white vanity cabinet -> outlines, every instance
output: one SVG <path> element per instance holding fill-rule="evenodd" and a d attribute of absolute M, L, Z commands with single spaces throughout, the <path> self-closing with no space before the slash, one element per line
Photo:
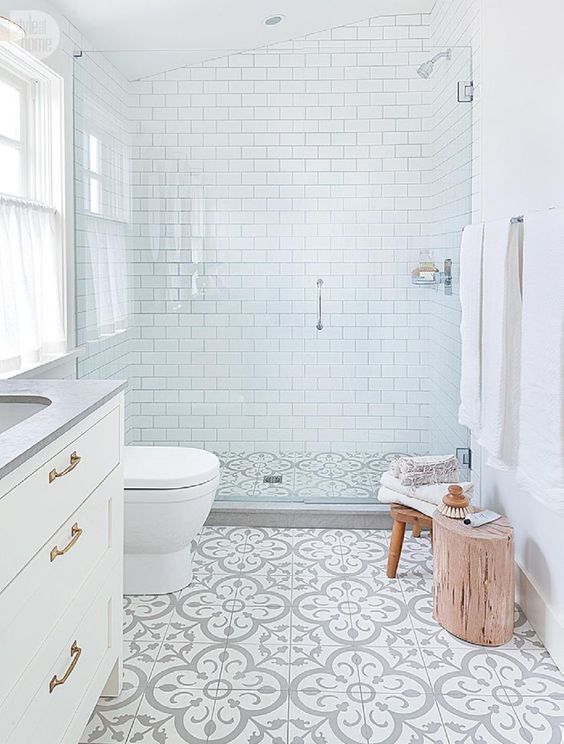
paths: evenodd
<path fill-rule="evenodd" d="M 121 687 L 122 639 L 123 534 L 123 392 L 119 392 L 0 479 L 0 744 L 77 744 L 100 695 L 118 695 Z"/>

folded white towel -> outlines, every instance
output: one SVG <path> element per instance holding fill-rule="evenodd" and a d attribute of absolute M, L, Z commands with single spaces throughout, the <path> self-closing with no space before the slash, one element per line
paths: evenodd
<path fill-rule="evenodd" d="M 397 503 L 414 509 L 430 517 L 431 517 L 436 510 L 436 505 L 432 504 L 428 502 L 412 498 L 386 488 L 383 485 L 378 492 L 378 498 L 381 503 Z"/>
<path fill-rule="evenodd" d="M 391 463 L 389 470 L 392 475 L 400 480 L 403 486 L 420 486 L 433 483 L 450 483 L 458 481 L 459 463 L 456 457 L 452 455 L 445 456 L 406 456 L 398 458 Z"/>
<path fill-rule="evenodd" d="M 427 485 L 416 487 L 411 487 L 402 485 L 400 480 L 396 478 L 388 472 L 382 474 L 380 482 L 386 488 L 404 496 L 437 505 L 442 502 L 442 498 L 448 491 L 448 486 L 454 483 L 436 484 Z M 455 484 L 461 486 L 468 499 L 472 498 L 474 487 L 471 482 L 456 483 Z"/>
<path fill-rule="evenodd" d="M 522 355 L 519 458 L 517 474 L 518 479 L 528 492 L 554 509 L 564 511 L 564 269 L 564 210 L 560 209 L 525 216 L 525 235 L 523 281 Z"/>
<path fill-rule="evenodd" d="M 483 268 L 482 359 L 481 428 L 476 438 L 488 454 L 488 464 L 501 469 L 515 467 L 517 460 L 518 438 L 518 412 L 520 369 L 521 299 L 522 224 L 512 223 L 507 219 L 486 224 L 484 234 Z"/>
<path fill-rule="evenodd" d="M 465 228 L 463 232 L 460 257 L 460 287 L 461 319 L 461 401 L 459 411 L 459 422 L 472 430 L 476 436 L 479 432 L 481 424 L 481 379 L 482 301 L 482 272 L 484 224 L 475 224 Z"/>

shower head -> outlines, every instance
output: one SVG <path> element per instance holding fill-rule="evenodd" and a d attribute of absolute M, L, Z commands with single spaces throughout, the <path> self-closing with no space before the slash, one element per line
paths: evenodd
<path fill-rule="evenodd" d="M 417 69 L 417 73 L 420 77 L 424 79 L 428 79 L 432 74 L 434 70 L 434 66 L 439 59 L 444 58 L 450 60 L 452 56 L 452 50 L 449 48 L 448 50 L 441 52 L 436 55 L 432 59 L 425 62 L 420 65 Z"/>

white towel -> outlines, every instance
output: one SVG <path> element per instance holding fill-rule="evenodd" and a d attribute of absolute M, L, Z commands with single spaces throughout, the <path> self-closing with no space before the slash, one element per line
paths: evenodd
<path fill-rule="evenodd" d="M 437 505 L 442 502 L 443 497 L 448 491 L 448 486 L 454 483 L 434 484 L 415 487 L 406 486 L 402 485 L 400 480 L 395 477 L 391 473 L 387 472 L 382 474 L 380 482 L 385 488 L 404 496 Z M 460 486 L 461 486 L 467 497 L 471 499 L 474 487 L 472 483 L 468 482 L 455 483 Z"/>
<path fill-rule="evenodd" d="M 521 294 L 521 273 L 523 225 L 506 220 L 486 224 L 484 232 L 483 271 L 482 355 L 481 430 L 476 439 L 488 453 L 488 464 L 499 469 L 515 467 L 517 463 L 520 378 Z"/>
<path fill-rule="evenodd" d="M 529 493 L 553 508 L 564 512 L 564 210 L 560 209 L 526 216 L 523 279 L 522 362 L 518 480 Z"/>
<path fill-rule="evenodd" d="M 383 486 L 379 488 L 378 499 L 381 503 L 397 503 L 414 509 L 430 517 L 431 517 L 436 510 L 436 505 L 420 500 L 409 497 L 386 488 Z"/>
<path fill-rule="evenodd" d="M 460 285 L 462 357 L 461 366 L 461 401 L 459 411 L 459 422 L 471 429 L 475 435 L 479 434 L 481 423 L 481 347 L 482 325 L 481 317 L 482 297 L 482 272 L 484 224 L 477 224 L 466 227 L 463 232 L 460 257 Z"/>

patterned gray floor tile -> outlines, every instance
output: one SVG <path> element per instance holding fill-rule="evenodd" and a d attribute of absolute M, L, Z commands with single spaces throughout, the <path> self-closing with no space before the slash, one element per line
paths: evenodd
<path fill-rule="evenodd" d="M 242 644 L 230 642 L 222 652 L 223 664 L 220 685 L 221 689 L 244 690 L 289 689 L 290 648 L 289 644 L 282 645 L 270 644 Z"/>
<path fill-rule="evenodd" d="M 126 742 L 127 738 L 135 720 L 135 717 L 141 703 L 143 692 L 133 698 L 127 695 L 112 699 L 108 698 L 100 699 L 80 739 L 80 744 L 113 744 Z"/>
<path fill-rule="evenodd" d="M 315 475 L 311 474 L 296 472 L 294 482 L 294 491 L 296 500 L 306 503 L 320 503 L 331 502 L 334 498 L 334 494 L 333 481 L 330 476 L 330 472 L 328 469 L 327 477 L 323 477 L 316 473 Z"/>
<path fill-rule="evenodd" d="M 248 500 L 263 502 L 288 503 L 300 501 L 300 498 L 295 489 L 293 476 L 285 474 L 283 483 L 266 483 L 259 478 L 255 484 L 253 490 L 248 496 Z"/>
<path fill-rule="evenodd" d="M 520 734 L 524 740 L 536 744 L 558 744 L 564 741 L 564 708 L 561 700 L 532 697 L 523 698 L 519 703 L 514 703 L 514 708 L 521 724 Z"/>
<path fill-rule="evenodd" d="M 235 599 L 240 585 L 241 573 L 234 574 L 216 574 L 209 576 L 196 574 L 189 586 L 176 593 L 177 600 L 176 607 L 196 607 L 202 605 L 229 606 L 229 601 Z"/>
<path fill-rule="evenodd" d="M 298 611 L 307 612 L 309 608 L 337 607 L 344 602 L 348 602 L 349 596 L 348 588 L 349 584 L 347 577 L 336 576 L 310 577 L 301 574 L 294 582 L 292 596 L 292 604 Z"/>
<path fill-rule="evenodd" d="M 498 676 L 506 691 L 514 702 L 520 702 L 522 698 L 530 697 L 543 698 L 564 704 L 564 676 L 556 666 L 547 652 L 543 650 L 533 649 L 523 649 L 518 652 L 514 651 L 496 651 L 496 669 Z"/>
<path fill-rule="evenodd" d="M 218 501 L 244 501 L 253 500 L 256 493 L 256 499 L 260 498 L 260 493 L 257 489 L 257 482 L 256 478 L 247 478 L 243 476 L 236 476 L 226 477 L 222 476 L 219 487 L 216 492 L 215 499 Z"/>
<path fill-rule="evenodd" d="M 351 624 L 350 639 L 360 645 L 389 646 L 416 646 L 416 638 L 406 605 L 401 594 L 389 593 L 373 597 L 370 603 L 351 601 Z"/>
<path fill-rule="evenodd" d="M 354 609 L 345 597 L 340 603 L 326 606 L 319 606 L 313 601 L 302 601 L 292 608 L 292 644 L 315 645 L 347 645 L 352 642 L 351 613 Z"/>
<path fill-rule="evenodd" d="M 198 543 L 197 548 L 193 556 L 194 570 L 212 567 L 214 573 L 231 573 L 242 570 L 246 540 L 245 530 L 240 528 L 211 528 L 207 527 L 203 531 Z"/>
<path fill-rule="evenodd" d="M 289 726 L 288 744 L 368 744 L 363 704 L 360 699 L 354 700 L 346 693 L 309 689 L 292 689 L 290 695 Z"/>
<path fill-rule="evenodd" d="M 424 532 L 420 538 L 414 538 L 406 535 L 403 546 L 397 574 L 398 578 L 432 577 L 433 571 L 432 553 L 429 535 Z"/>
<path fill-rule="evenodd" d="M 236 610 L 248 605 L 266 606 L 273 605 L 290 605 L 292 601 L 292 573 L 291 566 L 288 570 L 272 569 L 268 572 L 260 574 L 252 572 L 244 573 L 239 577 Z"/>
<path fill-rule="evenodd" d="M 273 690 L 267 685 L 265 689 L 247 690 L 219 690 L 215 704 L 212 719 L 208 727 L 209 735 L 208 744 L 287 744 L 288 726 L 288 690 Z"/>
<path fill-rule="evenodd" d="M 521 607 L 516 604 L 515 609 L 515 619 L 514 634 L 511 645 L 517 649 L 524 648 L 535 648 L 544 649 L 544 645 L 534 629 L 527 619 Z"/>
<path fill-rule="evenodd" d="M 176 595 L 129 595 L 124 597 L 124 639 L 147 642 L 160 640 L 164 638 L 167 628 L 176 606 Z"/>
<path fill-rule="evenodd" d="M 362 690 L 364 696 L 383 695 L 395 695 L 411 698 L 420 695 L 429 695 L 433 693 L 420 651 L 415 647 L 405 647 L 395 646 L 391 647 L 355 646 L 355 655 L 358 662 L 357 669 Z"/>
<path fill-rule="evenodd" d="M 205 744 L 208 738 L 215 701 L 215 694 L 199 689 L 178 688 L 166 681 L 166 670 L 163 675 L 155 677 L 151 685 L 146 691 L 127 740 L 127 744 L 135 744 L 139 742 L 146 744 Z"/>
<path fill-rule="evenodd" d="M 391 596 L 394 602 L 405 604 L 404 597 L 401 587 L 395 579 L 389 579 L 385 576 L 372 577 L 371 579 L 367 579 L 362 576 L 351 575 L 347 575 L 345 583 L 350 600 L 357 602 L 362 606 L 382 607 L 386 602 L 386 597 Z M 404 610 L 407 612 L 407 605 Z"/>
<path fill-rule="evenodd" d="M 206 527 L 194 543 L 195 577 L 190 586 L 174 595 L 125 597 L 124 606 L 126 638 L 123 693 L 117 699 L 101 699 L 82 737 L 82 744 L 146 743 L 157 744 L 451 744 L 562 744 L 564 732 L 564 680 L 518 606 L 514 636 L 509 644 L 492 650 L 473 646 L 450 635 L 432 619 L 432 557 L 428 538 L 406 538 L 397 580 L 385 577 L 389 532 L 364 530 L 300 530 Z M 349 469 L 342 479 L 365 478 L 363 467 L 376 469 L 376 459 L 343 461 L 337 453 L 321 453 L 314 458 L 300 454 L 284 463 L 288 473 L 299 465 L 302 477 L 314 477 L 315 466 L 325 472 Z M 262 453 L 250 462 L 238 455 L 232 459 L 232 477 L 252 468 L 283 468 L 274 456 Z"/>
<path fill-rule="evenodd" d="M 142 642 L 133 641 L 124 643 L 124 666 L 122 691 L 118 698 L 101 698 L 98 703 L 80 740 L 81 743 L 113 744 L 117 742 L 125 742 L 131 728 L 145 690 L 152 674 L 161 645 L 161 641 L 153 642 Z"/>
<path fill-rule="evenodd" d="M 219 454 L 220 461 L 223 472 L 228 475 L 235 474 L 244 476 L 248 478 L 258 477 L 259 471 L 263 461 L 262 453 L 256 452 L 230 452 Z"/>
<path fill-rule="evenodd" d="M 198 605 L 194 606 L 182 605 L 176 610 L 172 617 L 166 633 L 166 640 L 172 642 L 203 643 L 221 643 L 229 638 L 233 611 L 231 605 L 236 600 L 229 600 L 227 607 L 208 605 Z"/>
<path fill-rule="evenodd" d="M 455 648 L 446 649 L 422 648 L 423 659 L 433 686 L 434 693 L 443 697 L 452 697 L 459 698 L 476 695 L 481 696 L 506 697 L 506 692 L 500 680 L 498 671 L 503 660 L 501 654 L 491 650 L 473 646 L 471 650 Z"/>
<path fill-rule="evenodd" d="M 536 740 L 525 734 L 516 711 L 504 695 L 490 696 L 483 696 L 475 694 L 466 694 L 461 696 L 437 697 L 437 702 L 447 733 L 449 744 L 520 744 L 536 742 Z"/>
<path fill-rule="evenodd" d="M 231 617 L 228 634 L 230 641 L 240 643 L 274 645 L 285 645 L 290 643 L 290 638 L 292 614 L 292 609 L 290 605 L 278 605 L 270 604 L 265 606 L 248 605 L 234 612 Z"/>
<path fill-rule="evenodd" d="M 333 474 L 333 484 L 334 496 L 365 501 L 375 500 L 375 494 L 366 468 L 357 472 L 349 473 L 345 473 L 337 475 Z"/>
<path fill-rule="evenodd" d="M 204 643 L 176 642 L 164 641 L 154 667 L 153 679 L 158 678 L 161 685 L 167 685 L 181 689 L 187 688 L 213 690 L 219 686 L 224 658 L 223 654 L 225 643 Z"/>
<path fill-rule="evenodd" d="M 410 743 L 425 744 L 450 744 L 439 708 L 433 696 L 424 694 L 370 694 L 363 695 L 363 705 L 365 713 L 368 744 L 406 744 Z M 474 744 L 484 744 L 477 739 Z"/>
<path fill-rule="evenodd" d="M 341 547 L 338 532 L 334 530 L 305 530 L 295 539 L 293 548 L 294 554 L 293 566 L 295 571 L 303 571 L 313 568 L 318 575 L 343 575 L 344 570 Z"/>
<path fill-rule="evenodd" d="M 358 702 L 360 693 L 358 669 L 361 659 L 354 647 L 350 645 L 333 646 L 323 645 L 312 646 L 299 644 L 293 644 L 291 652 L 290 677 L 290 688 L 301 691 L 313 691 L 333 693 L 341 693 Z"/>
<path fill-rule="evenodd" d="M 248 574 L 258 575 L 267 573 L 271 575 L 276 572 L 289 576 L 291 575 L 293 558 L 293 533 L 289 530 L 278 530 L 262 528 L 250 530 L 247 539 L 242 570 Z"/>

